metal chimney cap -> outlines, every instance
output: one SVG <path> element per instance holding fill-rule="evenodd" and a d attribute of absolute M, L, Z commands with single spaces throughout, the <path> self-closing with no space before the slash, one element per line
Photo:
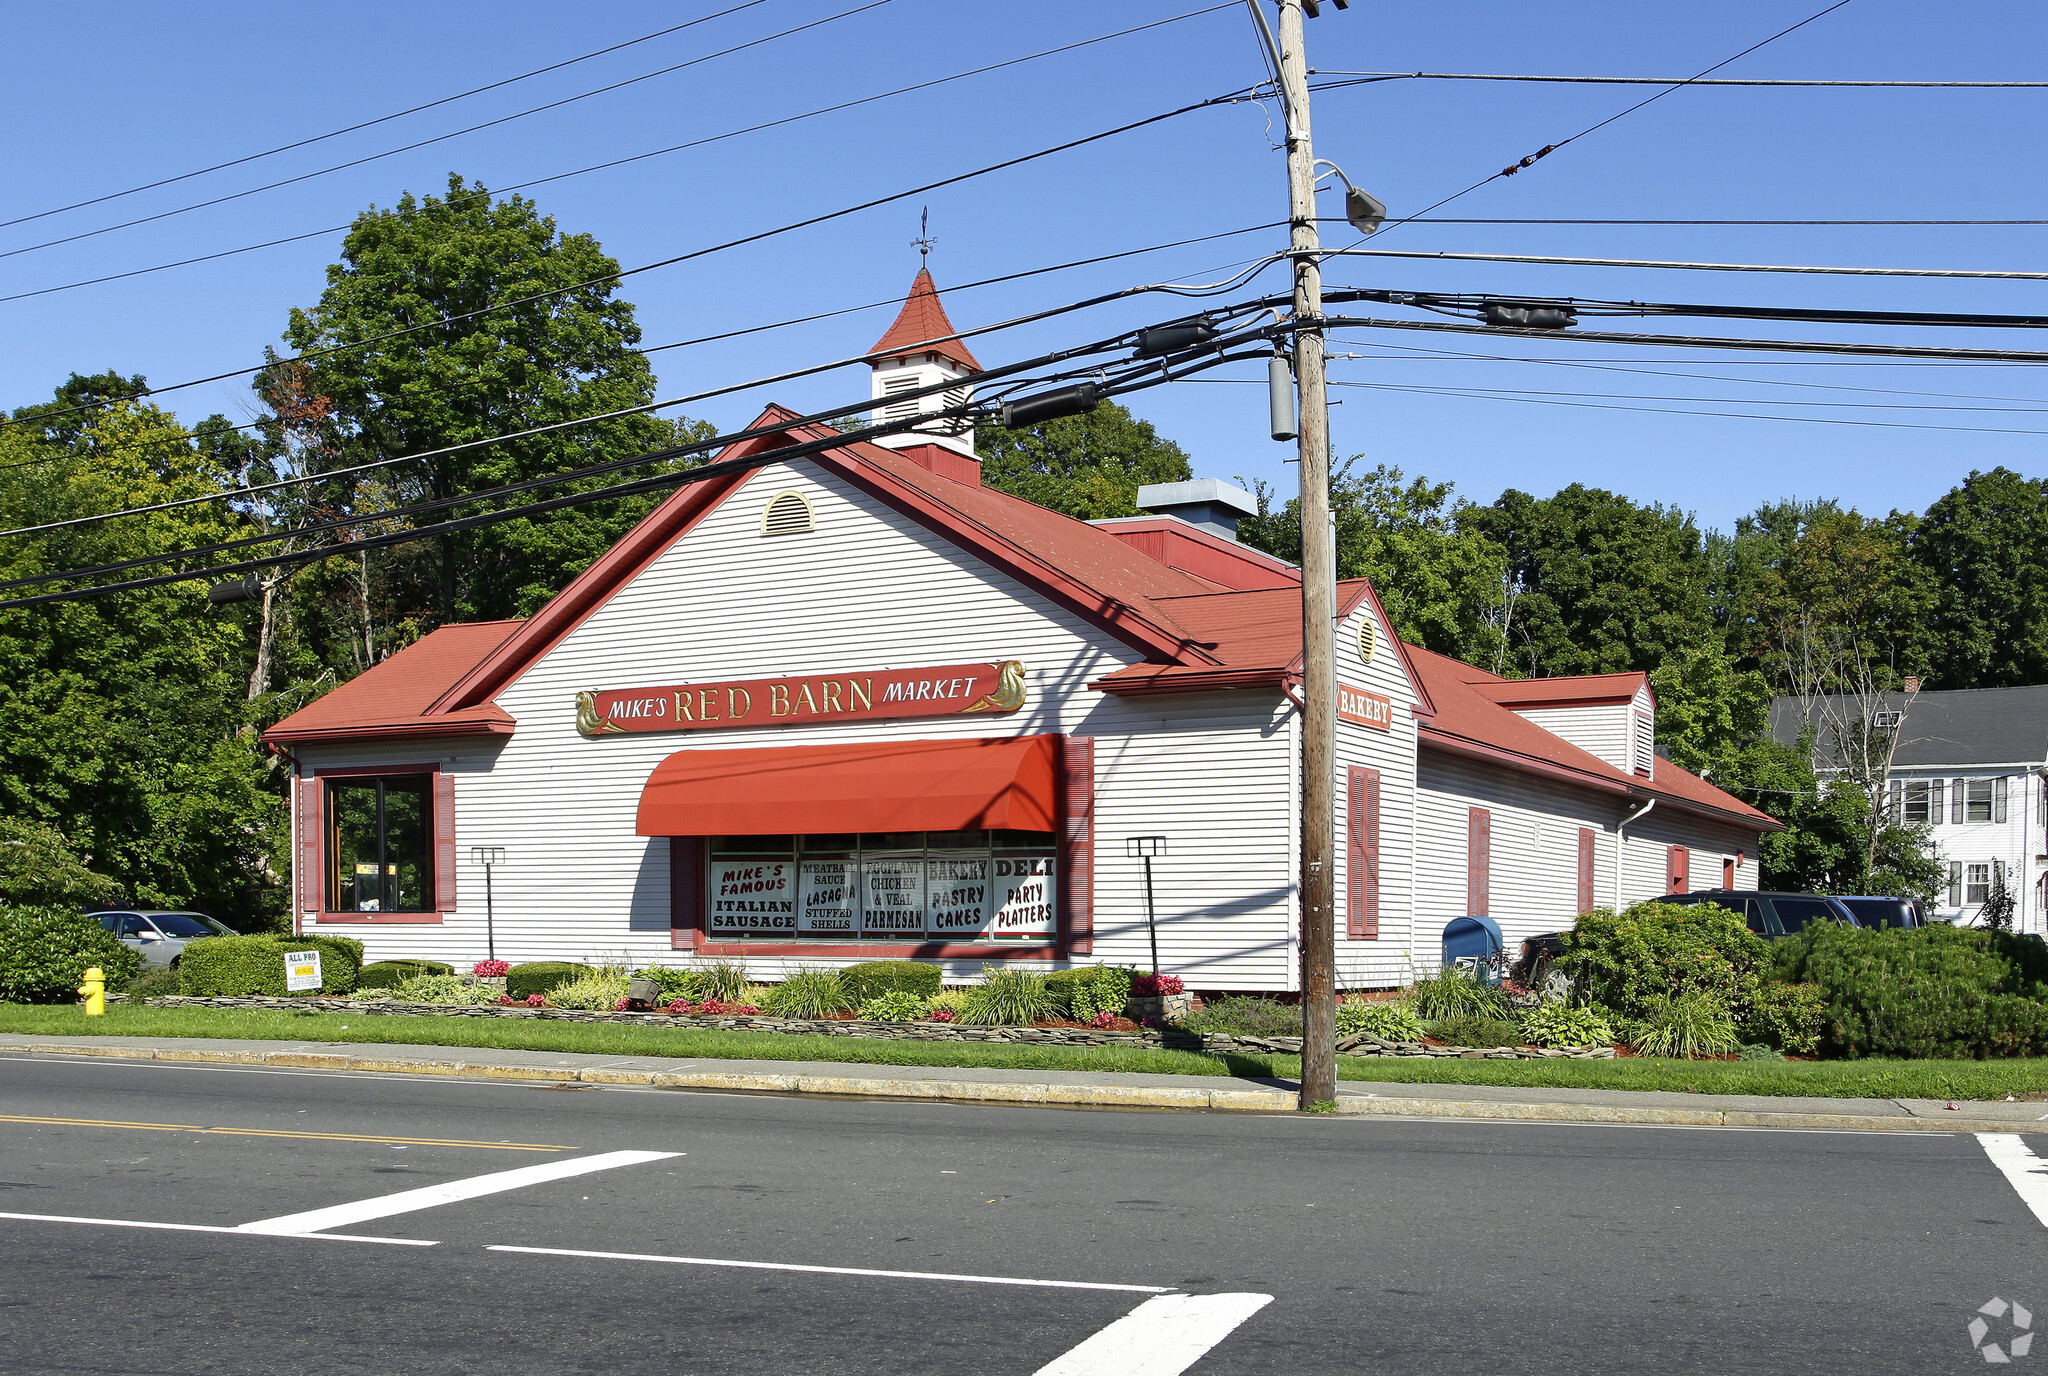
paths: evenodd
<path fill-rule="evenodd" d="M 1154 511 L 1164 508 L 1204 505 L 1222 506 L 1245 516 L 1257 515 L 1257 502 L 1251 494 L 1239 486 L 1222 480 L 1210 478 L 1174 483 L 1146 485 L 1138 488 L 1135 503 L 1141 510 Z"/>

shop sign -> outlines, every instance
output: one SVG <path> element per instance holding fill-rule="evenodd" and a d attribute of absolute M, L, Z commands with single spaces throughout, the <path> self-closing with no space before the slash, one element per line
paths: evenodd
<path fill-rule="evenodd" d="M 1339 682 L 1338 687 L 1338 715 L 1341 719 L 1384 731 L 1391 731 L 1392 715 L 1392 702 L 1387 698 L 1364 691 Z"/>
<path fill-rule="evenodd" d="M 709 930 L 716 933 L 768 932 L 778 934 L 796 933 L 795 862 L 755 859 L 717 860 L 709 867 Z"/>
<path fill-rule="evenodd" d="M 322 987 L 321 956 L 317 950 L 285 953 L 286 992 L 318 991 Z"/>
<path fill-rule="evenodd" d="M 894 942 L 1048 942 L 1056 936 L 1055 857 L 1048 855 L 932 854 L 882 854 L 791 860 L 738 857 L 713 860 L 709 866 L 707 934 L 724 939 L 855 936 Z"/>
<path fill-rule="evenodd" d="M 1001 714 L 1015 711 L 1025 704 L 1026 686 L 1022 661 L 1009 660 L 849 674 L 827 674 L 583 692 L 577 695 L 577 726 L 585 736 L 797 725 L 825 721 L 856 721 L 978 713 Z"/>

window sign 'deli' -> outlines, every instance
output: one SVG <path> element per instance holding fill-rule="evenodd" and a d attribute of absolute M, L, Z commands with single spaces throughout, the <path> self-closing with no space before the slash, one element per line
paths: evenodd
<path fill-rule="evenodd" d="M 1003 714 L 1022 708 L 1027 692 L 1022 661 L 1008 660 L 847 674 L 826 674 L 582 692 L 577 695 L 577 726 L 585 736 L 808 724 L 821 721 L 854 721 L 976 713 Z"/>

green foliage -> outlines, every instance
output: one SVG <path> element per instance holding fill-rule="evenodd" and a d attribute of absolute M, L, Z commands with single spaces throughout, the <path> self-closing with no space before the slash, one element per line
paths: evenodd
<path fill-rule="evenodd" d="M 21 817 L 0 817 L 0 908 L 19 906 L 52 906 L 90 910 L 118 903 L 121 889 L 115 882 L 89 870 L 55 826 Z"/>
<path fill-rule="evenodd" d="M 1987 473 L 1971 472 L 1964 482 L 1932 504 L 1913 526 L 1912 557 L 1933 584 L 1934 609 L 1925 627 L 1933 686 L 1946 689 L 2037 684 L 2048 680 L 2048 482 L 1999 467 Z"/>
<path fill-rule="evenodd" d="M 876 961 L 854 964 L 840 973 L 848 1004 L 856 1007 L 879 994 L 895 991 L 908 992 L 929 998 L 939 992 L 942 976 L 941 967 L 929 963 L 910 961 Z"/>
<path fill-rule="evenodd" d="M 1573 1005 L 1559 1001 L 1546 1001 L 1522 1013 L 1519 1019 L 1522 1037 L 1531 1045 L 1546 1048 L 1578 1047 L 1611 1044 L 1615 1037 L 1614 1029 L 1605 1014 L 1597 1008 Z"/>
<path fill-rule="evenodd" d="M 1645 1002 L 1642 1015 L 1631 1024 L 1631 1042 L 1639 1055 L 1687 1059 L 1733 1054 L 1742 1042 L 1727 1005 L 1712 993 L 1694 991 L 1671 996 L 1658 996 Z"/>
<path fill-rule="evenodd" d="M 857 1012 L 861 1018 L 873 1021 L 913 1021 L 926 1017 L 931 1009 L 928 1001 L 916 995 L 899 990 L 878 995 L 861 1004 Z"/>
<path fill-rule="evenodd" d="M 575 962 L 553 961 L 541 961 L 513 965 L 507 974 L 506 993 L 516 1001 L 522 1001 L 534 993 L 548 994 L 556 988 L 594 972 L 593 967 Z"/>
<path fill-rule="evenodd" d="M 546 995 L 549 1006 L 564 1009 L 591 1011 L 611 1011 L 626 995 L 629 976 L 621 967 L 602 967 L 555 986 Z"/>
<path fill-rule="evenodd" d="M 180 960 L 181 989 L 184 994 L 203 996 L 287 995 L 284 956 L 289 952 L 317 950 L 321 957 L 321 994 L 347 994 L 355 988 L 364 950 L 360 940 L 323 936 L 281 936 L 265 934 L 206 938 L 188 944 Z"/>
<path fill-rule="evenodd" d="M 969 990 L 962 988 L 942 990 L 926 1001 L 929 1010 L 933 1012 L 943 1009 L 952 1012 L 956 1020 L 965 1014 L 969 999 Z"/>
<path fill-rule="evenodd" d="M 1697 992 L 1710 994 L 1729 1007 L 1746 1008 L 1770 953 L 1767 941 L 1748 930 L 1742 917 L 1712 904 L 1681 905 L 1652 902 L 1635 904 L 1619 915 L 1602 908 L 1581 916 L 1572 932 L 1565 934 L 1558 966 L 1573 978 L 1579 997 L 1632 1019 L 1644 1016 L 1652 1002 Z"/>
<path fill-rule="evenodd" d="M 850 1006 L 839 971 L 835 969 L 802 967 L 787 974 L 781 982 L 770 989 L 762 1006 L 764 1012 L 780 1017 L 799 1019 L 823 1019 Z"/>
<path fill-rule="evenodd" d="M 1417 1041 L 1423 1034 L 1422 1024 L 1411 1005 L 1404 1000 L 1368 1000 L 1353 998 L 1339 1002 L 1335 1014 L 1336 1031 L 1340 1038 L 1363 1033 L 1394 1041 Z"/>
<path fill-rule="evenodd" d="M 1205 1000 L 1203 1006 L 1192 1011 L 1180 1024 L 1184 1030 L 1197 1033 L 1271 1037 L 1299 1037 L 1302 1032 L 1302 1013 L 1299 1005 L 1250 996 L 1224 996 Z"/>
<path fill-rule="evenodd" d="M 1097 965 L 1060 971 L 1046 977 L 1046 989 L 1052 999 L 1056 1015 L 1086 1022 L 1102 1011 L 1119 1016 L 1129 1001 L 1133 972 L 1129 968 Z"/>
<path fill-rule="evenodd" d="M 109 990 L 118 990 L 141 970 L 142 958 L 100 927 L 99 922 L 62 907 L 20 906 L 0 910 L 0 1002 L 33 1003 L 76 1002 L 77 989 L 86 968 L 100 967 Z"/>
<path fill-rule="evenodd" d="M 1740 1020 L 1740 1030 L 1745 1038 L 1789 1054 L 1810 1056 L 1818 1051 L 1827 1002 L 1818 986 L 1810 983 L 1789 983 L 1778 980 L 1764 980 L 1754 991 Z"/>
<path fill-rule="evenodd" d="M 662 990 L 662 1002 L 667 1003 L 679 998 L 694 999 L 701 997 L 702 976 L 696 970 L 657 965 L 643 967 L 634 971 L 635 977 L 652 979 Z"/>
<path fill-rule="evenodd" d="M 1787 981 L 1813 983 L 1827 1006 L 1821 1020 L 1820 1048 L 1825 1055 L 1856 1057 L 1998 1057 L 2048 1054 L 2048 949 L 2037 938 L 1937 924 L 1923 929 L 1860 929 L 1824 924 L 1777 943 L 1772 972 Z"/>
<path fill-rule="evenodd" d="M 1134 499 L 1140 486 L 1189 480 L 1193 473 L 1186 454 L 1119 403 L 1107 402 L 1087 414 L 1060 418 L 1016 432 L 993 425 L 977 426 L 975 438 L 985 484 L 1082 520 L 1140 515 Z"/>
<path fill-rule="evenodd" d="M 963 1022 L 987 1025 L 1030 1025 L 1053 1014 L 1054 1006 L 1046 987 L 1045 976 L 1015 968 L 984 965 L 983 982 L 969 989 Z"/>
<path fill-rule="evenodd" d="M 1509 1016 L 1506 998 L 1499 989 L 1481 983 L 1471 971 L 1455 966 L 1447 966 L 1429 976 L 1417 980 L 1405 993 L 1405 998 L 1420 1019 L 1427 1021 L 1462 1018 L 1483 1018 L 1503 1020 Z"/>
<path fill-rule="evenodd" d="M 720 959 L 705 962 L 695 966 L 688 972 L 695 976 L 696 984 L 692 997 L 703 999 L 712 999 L 727 1003 L 749 1001 L 748 997 L 751 984 L 745 965 L 737 961 Z"/>
<path fill-rule="evenodd" d="M 357 990 L 394 988 L 406 981 L 421 975 L 454 975 L 454 966 L 445 963 L 427 960 L 394 960 L 375 962 L 365 965 L 359 970 L 355 986 Z"/>
<path fill-rule="evenodd" d="M 1524 1039 L 1521 1030 L 1515 1022 L 1506 1018 L 1485 1016 L 1463 1016 L 1425 1022 L 1425 1029 L 1430 1035 L 1451 1046 L 1485 1049 L 1520 1046 Z"/>
<path fill-rule="evenodd" d="M 132 978 L 120 990 L 132 999 L 145 999 L 176 995 L 181 992 L 181 971 L 168 967 L 159 967 L 152 969 L 146 968 Z"/>
<path fill-rule="evenodd" d="M 477 1005 L 495 1002 L 500 994 L 495 987 L 480 984 L 454 974 L 436 974 L 428 973 L 403 981 L 390 991 L 394 998 L 408 1002 L 453 1005 Z"/>

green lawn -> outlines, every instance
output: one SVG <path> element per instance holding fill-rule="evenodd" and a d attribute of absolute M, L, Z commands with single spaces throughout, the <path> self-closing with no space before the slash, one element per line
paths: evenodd
<path fill-rule="evenodd" d="M 191 1008 L 111 1007 L 103 1017 L 89 1019 L 77 1007 L 0 1005 L 0 1034 L 154 1036 L 500 1048 L 598 1054 L 962 1067 L 985 1067 L 1292 1078 L 1298 1071 L 1298 1058 L 1126 1048 L 1079 1048 L 882 1040 L 526 1020 L 384 1015 L 247 1012 Z M 1650 1059 L 1586 1061 L 1419 1060 L 1341 1057 L 1340 1077 L 1346 1081 L 1586 1088 L 1809 1097 L 1985 1099 L 2048 1090 L 2048 1059 L 1985 1061 L 1692 1062 Z"/>

